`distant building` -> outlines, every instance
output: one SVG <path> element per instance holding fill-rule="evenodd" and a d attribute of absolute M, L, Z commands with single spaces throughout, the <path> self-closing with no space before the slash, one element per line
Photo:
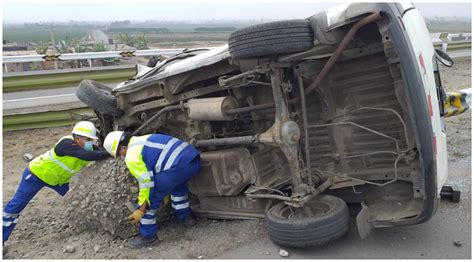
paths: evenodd
<path fill-rule="evenodd" d="M 127 27 L 131 25 L 131 21 L 129 20 L 123 20 L 125 21 L 120 21 L 112 22 L 110 25 L 110 27 Z"/>
<path fill-rule="evenodd" d="M 2 49 L 4 52 L 7 51 L 22 51 L 27 50 L 27 45 L 10 44 L 5 44 L 5 41 L 2 48 Z"/>

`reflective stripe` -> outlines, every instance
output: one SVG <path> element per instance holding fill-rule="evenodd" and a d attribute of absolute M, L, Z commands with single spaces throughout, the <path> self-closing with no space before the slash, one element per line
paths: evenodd
<path fill-rule="evenodd" d="M 86 128 L 78 127 L 76 127 L 75 130 L 80 131 L 87 133 L 88 133 L 92 134 L 93 132 L 94 131 Z"/>
<path fill-rule="evenodd" d="M 70 173 L 75 173 L 76 171 L 71 169 L 68 167 L 63 163 L 54 158 L 52 154 L 51 150 L 47 152 L 49 152 L 49 157 L 53 162 L 57 164 L 64 170 Z M 53 148 L 52 150 L 54 150 Z"/>
<path fill-rule="evenodd" d="M 118 140 L 115 140 L 112 145 L 112 152 L 114 152 L 115 154 L 118 144 Z"/>
<path fill-rule="evenodd" d="M 171 168 L 172 165 L 180 153 L 189 145 L 187 142 L 184 142 L 178 146 L 173 152 L 170 156 L 170 158 L 168 159 L 166 164 L 163 170 L 167 170 Z"/>
<path fill-rule="evenodd" d="M 152 216 L 156 215 L 157 209 L 153 209 L 151 210 L 147 210 L 145 214 L 148 215 L 154 215 Z"/>
<path fill-rule="evenodd" d="M 157 172 L 158 174 L 161 170 L 162 165 L 165 158 L 167 154 L 171 148 L 175 143 L 179 141 L 177 138 L 172 138 L 166 145 L 162 151 L 155 167 L 156 174 Z"/>
<path fill-rule="evenodd" d="M 156 219 L 151 219 L 141 218 L 140 220 L 140 224 L 145 225 L 157 224 L 156 223 Z"/>
<path fill-rule="evenodd" d="M 163 149 L 166 145 L 164 144 L 151 142 L 149 141 L 137 141 L 132 143 L 128 146 L 128 150 L 129 149 L 135 146 L 142 145 L 147 146 L 152 148 Z"/>
<path fill-rule="evenodd" d="M 165 148 L 166 145 L 165 144 L 150 142 L 151 141 L 147 141 L 145 142 L 145 146 L 146 146 L 154 148 L 161 149 Z"/>
<path fill-rule="evenodd" d="M 141 189 L 150 188 L 154 187 L 154 183 L 152 180 L 151 182 L 139 183 L 140 190 Z"/>
<path fill-rule="evenodd" d="M 182 196 L 175 196 L 171 195 L 171 200 L 176 202 L 186 200 L 188 200 L 188 195 Z"/>
<path fill-rule="evenodd" d="M 189 202 L 187 202 L 185 203 L 176 205 L 172 204 L 172 207 L 177 210 L 184 209 L 184 208 L 188 208 L 189 206 Z"/>
<path fill-rule="evenodd" d="M 16 218 L 20 215 L 18 214 L 16 214 L 3 212 L 3 217 L 6 218 Z"/>
<path fill-rule="evenodd" d="M 17 219 L 16 219 L 12 221 L 3 221 L 3 226 L 8 227 L 12 225 L 12 224 L 16 224 L 17 223 Z"/>
<path fill-rule="evenodd" d="M 142 174 L 136 179 L 141 183 L 142 183 L 147 179 L 151 179 L 152 175 L 153 177 L 153 173 L 152 171 L 148 171 L 148 172 Z"/>

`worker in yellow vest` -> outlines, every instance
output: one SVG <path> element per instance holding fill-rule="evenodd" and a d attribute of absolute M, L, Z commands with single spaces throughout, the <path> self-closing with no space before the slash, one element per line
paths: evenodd
<path fill-rule="evenodd" d="M 97 140 L 97 131 L 93 123 L 86 121 L 80 121 L 73 128 L 72 134 L 61 138 L 53 148 L 45 153 L 33 159 L 23 173 L 20 184 L 15 194 L 5 207 L 3 211 L 3 246 L 5 252 L 5 243 L 8 239 L 16 226 L 19 215 L 33 197 L 45 186 L 54 190 L 63 197 L 69 190 L 69 181 L 72 176 L 82 170 L 91 161 L 102 160 L 111 156 L 105 151 L 99 150 L 94 144 L 94 140 Z"/>

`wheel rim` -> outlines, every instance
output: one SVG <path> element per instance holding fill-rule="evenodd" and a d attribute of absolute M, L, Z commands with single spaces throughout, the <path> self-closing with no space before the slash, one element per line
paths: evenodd
<path fill-rule="evenodd" d="M 319 202 L 315 203 L 309 203 L 305 206 L 301 208 L 296 208 L 286 205 L 282 208 L 279 215 L 284 218 L 289 219 L 299 219 L 313 217 L 321 216 L 328 213 L 332 208 L 332 207 L 329 203 L 323 202 Z"/>

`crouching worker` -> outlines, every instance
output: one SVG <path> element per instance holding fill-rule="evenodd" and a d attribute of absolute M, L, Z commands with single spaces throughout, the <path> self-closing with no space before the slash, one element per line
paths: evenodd
<path fill-rule="evenodd" d="M 3 245 L 8 240 L 14 229 L 21 211 L 25 208 L 31 199 L 44 187 L 48 187 L 54 190 L 63 197 L 69 191 L 69 181 L 72 176 L 80 171 L 91 161 L 101 160 L 111 156 L 105 151 L 101 151 L 93 144 L 93 140 L 98 139 L 96 135 L 97 131 L 93 123 L 86 121 L 81 121 L 76 124 L 72 130 L 72 134 L 61 138 L 53 148 L 45 153 L 33 159 L 23 173 L 20 184 L 14 196 L 3 209 Z"/>
<path fill-rule="evenodd" d="M 159 229 L 156 219 L 156 213 L 163 199 L 170 193 L 172 206 L 175 210 L 176 220 L 190 226 L 195 224 L 189 205 L 187 182 L 194 176 L 199 173 L 201 163 L 198 150 L 187 143 L 176 138 L 167 135 L 157 134 L 130 137 L 128 133 L 120 131 L 113 131 L 107 135 L 104 141 L 104 148 L 114 157 L 120 156 L 125 157 L 125 162 L 130 172 L 138 181 L 139 185 L 138 208 L 129 218 L 132 223 L 139 223 L 140 235 L 128 242 L 129 248 L 139 248 L 158 244 L 157 234 Z"/>

